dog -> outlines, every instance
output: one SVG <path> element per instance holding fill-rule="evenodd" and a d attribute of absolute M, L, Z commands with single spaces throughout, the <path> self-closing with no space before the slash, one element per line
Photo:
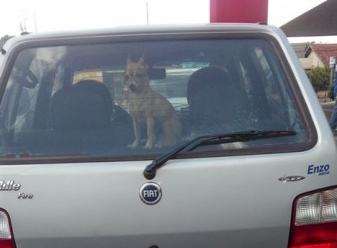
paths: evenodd
<path fill-rule="evenodd" d="M 127 60 L 127 64 L 125 74 L 125 83 L 128 90 L 128 108 L 133 121 L 134 134 L 135 138 L 130 147 L 134 148 L 141 145 L 141 126 L 145 124 L 147 133 L 145 148 L 147 149 L 151 149 L 155 147 L 170 146 L 174 145 L 181 134 L 181 124 L 175 110 L 169 101 L 163 96 L 150 87 L 150 80 L 148 74 L 148 66 L 142 57 L 137 61 Z M 160 125 L 163 135 L 162 144 L 158 144 L 159 137 L 156 137 L 156 125 Z"/>

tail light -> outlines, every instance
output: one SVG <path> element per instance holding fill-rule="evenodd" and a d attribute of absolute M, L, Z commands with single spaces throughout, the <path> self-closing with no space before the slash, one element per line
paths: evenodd
<path fill-rule="evenodd" d="M 0 210 L 0 248 L 15 248 L 15 244 L 13 236 L 13 233 L 11 225 L 9 216 L 7 212 L 5 210 L 1 209 Z"/>
<path fill-rule="evenodd" d="M 337 187 L 333 187 L 301 195 L 296 198 L 293 205 L 293 212 L 289 243 L 289 248 L 337 248 Z"/>

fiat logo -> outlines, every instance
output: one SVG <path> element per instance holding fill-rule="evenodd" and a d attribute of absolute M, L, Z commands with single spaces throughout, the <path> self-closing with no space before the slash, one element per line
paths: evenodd
<path fill-rule="evenodd" d="M 140 189 L 140 197 L 143 202 L 148 205 L 153 205 L 157 203 L 161 200 L 162 194 L 161 188 L 158 184 L 153 182 L 148 182 L 150 183 L 145 183 Z"/>

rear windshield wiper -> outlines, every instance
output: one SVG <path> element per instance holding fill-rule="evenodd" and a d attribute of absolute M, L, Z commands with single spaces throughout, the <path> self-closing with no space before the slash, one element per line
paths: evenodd
<path fill-rule="evenodd" d="M 153 160 L 144 170 L 143 174 L 146 179 L 150 180 L 154 178 L 156 174 L 157 169 L 161 167 L 169 160 L 173 158 L 178 154 L 183 151 L 190 151 L 200 146 L 207 145 L 219 144 L 239 142 L 244 142 L 254 140 L 271 138 L 289 136 L 296 135 L 296 131 L 287 131 L 289 130 L 279 131 L 275 130 L 269 131 L 264 131 L 254 130 L 252 131 L 240 132 L 223 134 L 215 135 L 210 135 L 200 136 L 193 139 L 178 146 L 166 153 Z"/>

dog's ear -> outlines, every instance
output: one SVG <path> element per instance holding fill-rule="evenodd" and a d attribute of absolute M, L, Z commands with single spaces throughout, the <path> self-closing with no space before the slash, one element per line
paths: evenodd
<path fill-rule="evenodd" d="M 127 60 L 127 66 L 132 63 L 132 61 L 130 57 L 128 57 Z"/>
<path fill-rule="evenodd" d="M 142 57 L 141 56 L 137 63 L 147 70 L 149 67 L 145 62 L 144 58 Z"/>

